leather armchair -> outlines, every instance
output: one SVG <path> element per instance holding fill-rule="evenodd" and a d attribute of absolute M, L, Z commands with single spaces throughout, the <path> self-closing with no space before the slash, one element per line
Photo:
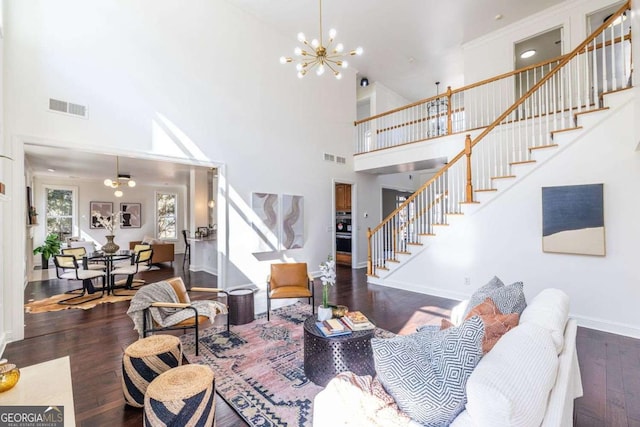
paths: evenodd
<path fill-rule="evenodd" d="M 312 306 L 312 316 L 314 313 L 314 294 L 313 277 L 307 272 L 307 263 L 282 263 L 280 264 L 271 264 L 271 273 L 267 279 L 267 319 L 270 319 L 271 299 L 307 298 L 310 302 Z"/>

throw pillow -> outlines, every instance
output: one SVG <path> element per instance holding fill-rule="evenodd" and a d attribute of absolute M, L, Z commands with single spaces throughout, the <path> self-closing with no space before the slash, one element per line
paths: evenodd
<path fill-rule="evenodd" d="M 494 302 L 491 298 L 486 298 L 483 302 L 472 309 L 467 316 L 466 320 L 474 316 L 478 316 L 482 319 L 485 330 L 482 346 L 484 355 L 491 350 L 502 336 L 511 329 L 518 325 L 520 316 L 516 313 L 506 314 L 502 314 Z M 454 325 L 446 319 L 442 319 L 441 325 L 441 329 L 448 329 Z"/>
<path fill-rule="evenodd" d="M 466 383 L 473 370 L 482 357 L 482 338 L 484 334 L 484 327 L 481 319 L 475 316 L 459 326 L 436 332 L 431 327 L 424 331 L 405 336 L 399 336 L 389 339 L 371 339 L 377 376 L 386 390 L 395 400 L 400 409 L 416 421 L 426 426 L 448 426 L 464 408 L 466 403 Z"/>
<path fill-rule="evenodd" d="M 543 290 L 537 295 L 533 299 L 527 306 L 521 316 L 520 324 L 533 323 L 545 328 L 550 332 L 558 355 L 562 351 L 564 343 L 564 334 L 569 312 L 569 296 L 562 290 L 551 288 Z"/>
<path fill-rule="evenodd" d="M 475 291 L 470 298 L 466 309 L 462 317 L 464 319 L 471 310 L 476 306 L 481 303 L 494 291 L 505 286 L 503 282 L 495 275 L 489 282 Z"/>
<path fill-rule="evenodd" d="M 516 283 L 497 289 L 490 293 L 489 297 L 493 300 L 500 311 L 505 314 L 512 313 L 518 313 L 520 316 L 526 307 L 526 299 L 523 290 L 523 282 L 514 282 Z"/>

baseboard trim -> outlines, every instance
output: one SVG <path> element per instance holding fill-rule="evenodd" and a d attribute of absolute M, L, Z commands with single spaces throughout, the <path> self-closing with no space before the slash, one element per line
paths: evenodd
<path fill-rule="evenodd" d="M 627 324 L 605 320 L 588 316 L 585 316 L 570 314 L 571 317 L 577 320 L 579 326 L 586 328 L 625 336 L 636 339 L 640 339 L 640 328 Z"/>
<path fill-rule="evenodd" d="M 375 279 L 369 278 L 369 282 L 396 289 L 404 290 L 449 299 L 457 301 L 461 301 L 470 297 L 471 296 L 460 292 L 447 290 L 420 285 L 395 282 L 388 280 Z"/>
<path fill-rule="evenodd" d="M 189 267 L 189 270 L 194 272 L 203 271 L 213 275 L 218 275 L 217 267 L 216 269 L 215 269 L 205 266 L 191 264 Z"/>

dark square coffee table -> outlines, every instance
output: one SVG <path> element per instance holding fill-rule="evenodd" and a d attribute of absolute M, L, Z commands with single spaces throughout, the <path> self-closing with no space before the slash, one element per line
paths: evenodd
<path fill-rule="evenodd" d="M 326 337 L 316 328 L 316 317 L 308 317 L 304 323 L 304 370 L 306 377 L 317 385 L 324 386 L 336 375 L 341 372 L 350 371 L 358 375 L 375 375 L 375 369 L 370 341 L 374 334 L 374 330 L 360 331 L 354 331 L 350 334 L 334 337 Z"/>

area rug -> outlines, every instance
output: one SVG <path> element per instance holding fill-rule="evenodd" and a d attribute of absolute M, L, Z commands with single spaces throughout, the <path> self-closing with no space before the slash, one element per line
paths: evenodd
<path fill-rule="evenodd" d="M 72 302 L 79 302 L 80 304 L 71 306 L 58 304 L 59 301 L 74 296 L 69 294 L 59 294 L 45 299 L 32 302 L 25 304 L 25 312 L 34 314 L 39 313 L 49 312 L 75 308 L 76 309 L 88 310 L 100 304 L 107 303 L 112 303 L 131 300 L 134 294 L 117 296 L 111 295 L 105 295 L 101 298 L 90 301 L 81 302 L 83 299 L 90 299 L 96 296 L 94 295 L 86 295 L 84 298 L 71 301 Z"/>
<path fill-rule="evenodd" d="M 232 326 L 229 334 L 224 328 L 210 328 L 200 333 L 199 357 L 195 356 L 194 334 L 182 335 L 185 356 L 190 363 L 210 365 L 215 374 L 215 385 L 217 393 L 250 425 L 263 427 L 312 426 L 312 407 L 314 396 L 324 388 L 317 386 L 305 377 L 303 365 L 303 323 L 311 314 L 311 305 L 298 303 L 271 311 L 271 321 L 267 322 L 265 314 L 259 315 L 254 322 L 239 326 Z M 391 337 L 395 334 L 378 328 L 374 333 L 380 337 Z"/>

